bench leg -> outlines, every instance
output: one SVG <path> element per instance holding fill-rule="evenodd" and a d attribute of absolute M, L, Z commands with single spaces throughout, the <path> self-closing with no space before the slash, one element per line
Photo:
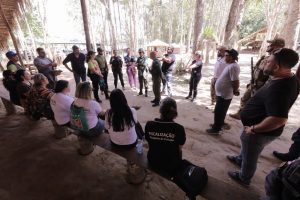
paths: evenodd
<path fill-rule="evenodd" d="M 80 136 L 78 136 L 78 140 L 80 148 L 78 151 L 79 154 L 82 155 L 87 155 L 93 152 L 94 148 L 94 146 L 92 142 L 88 139 L 84 137 Z"/>
<path fill-rule="evenodd" d="M 139 184 L 143 183 L 146 177 L 146 169 L 135 164 L 129 161 L 127 161 L 127 182 L 131 184 Z"/>
<path fill-rule="evenodd" d="M 68 131 L 67 127 L 61 126 L 57 124 L 55 120 L 51 120 L 52 124 L 54 128 L 54 136 L 56 139 L 60 139 L 66 137 L 68 132 Z"/>
<path fill-rule="evenodd" d="M 15 114 L 16 113 L 16 109 L 14 104 L 6 99 L 1 97 L 2 102 L 6 110 L 7 115 Z"/>

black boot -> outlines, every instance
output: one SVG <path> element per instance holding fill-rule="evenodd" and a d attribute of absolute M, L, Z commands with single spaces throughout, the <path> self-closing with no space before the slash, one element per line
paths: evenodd
<path fill-rule="evenodd" d="M 188 96 L 185 97 L 185 99 L 187 99 L 191 98 L 192 94 L 193 93 L 189 92 Z"/>
<path fill-rule="evenodd" d="M 107 88 L 104 92 L 106 100 L 107 99 L 109 99 L 110 98 L 108 92 Z"/>
<path fill-rule="evenodd" d="M 95 100 L 100 103 L 102 103 L 101 98 L 100 100 L 98 93 L 98 89 L 97 91 L 93 90 Z"/>
<path fill-rule="evenodd" d="M 148 91 L 149 90 L 145 89 L 145 97 L 148 97 Z"/>
<path fill-rule="evenodd" d="M 298 158 L 298 156 L 292 155 L 288 153 L 280 153 L 276 151 L 273 151 L 273 155 L 277 158 L 282 161 L 292 161 Z"/>

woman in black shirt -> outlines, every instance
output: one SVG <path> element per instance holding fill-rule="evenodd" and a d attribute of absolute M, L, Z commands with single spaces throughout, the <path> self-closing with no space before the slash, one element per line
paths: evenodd
<path fill-rule="evenodd" d="M 195 52 L 194 56 L 195 60 L 188 66 L 189 71 L 191 68 L 191 76 L 189 84 L 189 93 L 186 99 L 188 99 L 192 97 L 191 101 L 193 102 L 195 99 L 197 95 L 197 88 L 201 78 L 202 62 L 201 55 L 199 51 Z"/>
<path fill-rule="evenodd" d="M 177 106 L 175 100 L 171 98 L 166 98 L 162 103 L 160 108 L 160 112 L 161 116 L 153 121 L 147 121 L 145 128 L 145 137 L 149 144 L 149 150 L 147 155 L 150 166 L 155 169 L 166 173 L 172 177 L 176 172 L 179 167 L 182 160 L 182 151 L 181 149 L 185 142 L 186 138 L 185 131 L 183 126 L 173 121 L 177 116 Z"/>

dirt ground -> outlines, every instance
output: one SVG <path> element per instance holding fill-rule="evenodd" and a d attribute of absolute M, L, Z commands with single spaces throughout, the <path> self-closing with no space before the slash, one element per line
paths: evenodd
<path fill-rule="evenodd" d="M 72 135 L 58 141 L 52 137 L 53 129 L 51 123 L 45 120 L 34 122 L 25 119 L 21 114 L 6 117 L 1 105 L 0 120 L 0 200 L 48 200 L 111 199 L 115 200 L 128 199 L 146 200 L 159 199 L 184 199 L 184 193 L 172 183 L 150 172 L 145 183 L 138 186 L 129 185 L 126 181 L 126 163 L 124 159 L 102 149 L 98 148 L 89 156 L 85 157 L 79 156 L 76 152 L 78 145 L 76 137 Z M 239 154 L 240 144 L 239 136 L 242 125 L 239 121 L 227 117 L 226 121 L 233 127 L 219 136 L 208 135 L 205 131 L 213 121 L 212 107 L 210 105 L 210 81 L 212 74 L 213 65 L 208 65 L 203 67 L 203 77 L 199 85 L 198 99 L 193 103 L 183 99 L 187 94 L 187 82 L 189 75 L 174 76 L 174 90 L 173 97 L 177 100 L 179 117 L 175 120 L 186 128 L 187 140 L 183 150 L 183 157 L 197 165 L 204 166 L 207 170 L 210 176 L 223 185 L 223 189 L 231 192 L 224 196 L 224 191 L 209 189 L 214 192 L 212 200 L 216 199 L 228 200 L 233 199 L 235 193 L 241 192 L 238 199 L 254 199 L 249 197 L 253 195 L 258 197 L 264 195 L 264 180 L 267 173 L 272 169 L 281 163 L 272 156 L 272 151 L 276 150 L 286 152 L 291 143 L 290 139 L 293 132 L 299 125 L 298 115 L 300 108 L 299 98 L 292 108 L 289 117 L 289 121 L 282 136 L 265 148 L 259 159 L 258 167 L 250 188 L 246 190 L 228 178 L 227 171 L 238 169 L 226 160 L 226 154 Z M 126 87 L 125 91 L 129 104 L 142 106 L 138 113 L 138 119 L 144 125 L 147 121 L 159 116 L 158 108 L 152 108 L 150 101 L 153 97 L 152 91 L 149 98 L 137 96 L 137 91 L 132 91 L 128 86 L 126 73 L 124 73 Z M 250 78 L 250 54 L 243 54 L 240 61 L 241 71 L 241 86 L 242 94 Z M 72 85 L 71 95 L 74 95 L 75 85 L 71 72 L 66 71 L 62 65 L 63 74 L 58 79 L 68 79 Z M 234 97 L 229 112 L 234 112 L 238 107 L 240 97 Z M 1 84 L 0 89 L 0 95 L 7 96 L 6 92 Z M 104 101 L 102 105 L 103 109 L 109 108 L 109 101 Z M 110 88 L 113 88 L 112 79 L 112 74 L 109 74 Z"/>

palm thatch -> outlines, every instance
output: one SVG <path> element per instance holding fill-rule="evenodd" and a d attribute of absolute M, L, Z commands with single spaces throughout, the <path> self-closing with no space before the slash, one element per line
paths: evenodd
<path fill-rule="evenodd" d="M 0 2 L 0 6 L 2 9 L 4 13 L 6 19 L 11 28 L 14 30 L 14 29 L 16 25 L 16 21 L 17 17 L 20 17 L 21 11 L 20 9 L 26 4 L 27 4 L 31 1 L 27 0 L 1 0 Z M 8 48 L 7 42 L 10 37 L 9 30 L 7 27 L 6 23 L 4 18 L 0 15 L 0 49 L 4 49 Z"/>

